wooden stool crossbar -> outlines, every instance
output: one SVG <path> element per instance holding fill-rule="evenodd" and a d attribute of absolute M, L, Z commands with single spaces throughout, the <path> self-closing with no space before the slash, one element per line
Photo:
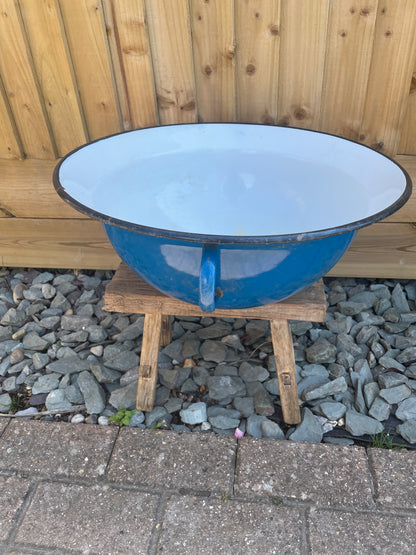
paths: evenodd
<path fill-rule="evenodd" d="M 145 314 L 142 346 L 140 360 L 137 396 L 137 409 L 149 412 L 153 408 L 157 378 L 158 355 L 160 345 L 168 345 L 171 339 L 170 326 L 171 316 L 208 316 L 198 306 L 189 304 L 165 295 L 142 280 L 122 262 L 107 288 L 105 295 L 105 309 L 113 312 Z M 247 309 L 217 309 L 208 315 L 214 317 L 265 319 L 270 320 L 271 334 L 284 421 L 289 424 L 297 424 L 301 420 L 299 407 L 290 320 L 313 321 L 320 322 L 325 319 L 326 309 L 326 301 L 322 280 L 319 280 L 306 290 L 280 302 Z"/>

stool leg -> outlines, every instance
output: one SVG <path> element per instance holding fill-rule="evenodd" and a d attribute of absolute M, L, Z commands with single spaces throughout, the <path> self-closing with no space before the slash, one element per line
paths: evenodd
<path fill-rule="evenodd" d="M 272 341 L 276 363 L 277 375 L 279 386 L 281 403 L 284 421 L 288 424 L 297 424 L 301 421 L 296 380 L 295 365 L 291 332 L 288 320 L 275 319 L 270 321 Z"/>
<path fill-rule="evenodd" d="M 162 325 L 160 341 L 160 345 L 162 346 L 166 346 L 170 344 L 171 340 L 171 316 L 167 315 L 163 315 L 162 318 Z"/>
<path fill-rule="evenodd" d="M 153 408 L 155 393 L 157 374 L 157 369 L 159 346 L 162 324 L 162 313 L 147 313 L 145 316 L 141 354 L 140 358 L 139 375 L 136 406 L 138 410 L 147 411 L 151 411 Z"/>

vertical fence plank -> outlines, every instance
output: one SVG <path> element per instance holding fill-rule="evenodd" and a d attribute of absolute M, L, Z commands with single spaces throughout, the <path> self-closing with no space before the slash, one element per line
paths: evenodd
<path fill-rule="evenodd" d="M 156 125 L 157 117 L 152 68 L 149 51 L 142 0 L 105 0 L 105 14 L 108 33 L 109 25 L 113 32 L 109 37 L 109 41 L 113 59 L 113 64 L 116 69 L 116 78 L 119 97 L 126 99 L 120 103 L 123 117 L 124 129 L 141 128 Z"/>
<path fill-rule="evenodd" d="M 20 140 L 14 124 L 14 120 L 9 108 L 2 82 L 0 80 L 0 158 L 13 159 L 19 159 L 23 158 L 23 153 L 21 149 Z"/>
<path fill-rule="evenodd" d="M 74 0 L 59 0 L 70 51 L 90 139 L 96 139 L 120 131 L 117 101 L 113 86 L 110 62 L 107 50 L 105 31 L 102 20 L 101 3 L 97 0 L 86 0 L 74 2 Z"/>
<path fill-rule="evenodd" d="M 196 90 L 198 101 L 198 121 L 233 121 L 234 117 L 234 40 L 233 17 L 233 0 L 212 0 L 208 3 L 204 0 L 191 0 L 191 17 Z"/>
<path fill-rule="evenodd" d="M 25 38 L 21 24 L 17 6 L 13 0 L 0 0 L 0 72 L 7 98 L 9 104 L 20 135 L 25 155 L 29 157 L 42 159 L 55 158 L 55 154 L 48 127 L 43 106 L 40 99 L 37 85 L 26 46 Z"/>
<path fill-rule="evenodd" d="M 20 0 L 22 16 L 28 36 L 34 64 L 40 87 L 58 151 L 60 157 L 86 141 L 86 137 L 77 96 L 77 92 L 74 86 L 63 40 L 59 18 L 54 0 L 39 0 L 35 3 L 31 0 Z"/>
<path fill-rule="evenodd" d="M 155 78 L 160 124 L 188 123 L 196 121 L 196 105 L 189 25 L 188 5 L 186 0 L 146 0 L 145 5 L 148 17 L 149 33 Z"/>
<path fill-rule="evenodd" d="M 407 101 L 407 105 L 400 138 L 400 142 L 398 148 L 398 153 L 416 155 L 416 67 L 414 69 L 410 85 L 409 97 Z"/>
<path fill-rule="evenodd" d="M 330 4 L 324 79 L 322 97 L 320 130 L 333 133 L 358 141 L 365 103 L 367 84 L 373 49 L 373 44 L 378 0 L 355 0 L 350 2 L 343 0 L 333 0 Z"/>
<path fill-rule="evenodd" d="M 280 58 L 279 67 L 278 124 L 315 129 L 319 126 L 321 96 L 324 67 L 329 0 L 310 0 L 306 3 L 302 0 L 290 0 L 282 3 Z"/>
<path fill-rule="evenodd" d="M 238 0 L 235 4 L 235 28 L 237 48 L 236 57 L 236 85 L 237 119 L 243 122 L 276 123 L 277 113 L 278 78 L 280 19 L 280 0 Z"/>
<path fill-rule="evenodd" d="M 370 70 L 367 94 L 361 130 L 361 140 L 386 154 L 392 155 L 396 154 L 400 136 L 400 127 L 403 122 L 415 60 L 416 48 L 416 6 L 414 0 L 403 0 L 399 3 L 395 0 L 380 0 L 377 19 L 373 56 Z"/>

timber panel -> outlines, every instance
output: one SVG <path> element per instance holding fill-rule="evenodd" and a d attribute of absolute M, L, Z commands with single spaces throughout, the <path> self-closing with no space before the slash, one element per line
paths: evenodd
<path fill-rule="evenodd" d="M 200 121 L 242 121 L 286 125 L 322 130 L 360 141 L 388 155 L 403 155 L 398 158 L 416 178 L 416 65 L 416 0 L 204 0 L 0 0 L 0 223 L 3 227 L 0 257 L 10 265 L 114 268 L 118 261 L 99 225 L 69 207 L 55 194 L 50 177 L 57 159 L 77 146 L 112 133 L 149 126 Z M 411 244 L 416 242 L 416 198 L 414 194 L 405 207 L 382 223 L 362 231 L 332 274 L 402 277 L 414 277 L 416 254 Z"/>

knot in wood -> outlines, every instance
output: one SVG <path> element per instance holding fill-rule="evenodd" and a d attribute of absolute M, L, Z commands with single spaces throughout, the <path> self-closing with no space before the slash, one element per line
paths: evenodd
<path fill-rule="evenodd" d="M 254 65 L 255 64 L 248 64 L 246 67 L 246 73 L 249 75 L 253 75 L 255 73 L 256 69 Z"/>
<path fill-rule="evenodd" d="M 302 108 L 296 108 L 294 112 L 294 117 L 298 120 L 302 120 L 306 118 L 307 114 L 306 110 Z"/>
<path fill-rule="evenodd" d="M 272 26 L 271 24 L 270 31 L 271 35 L 275 36 L 279 35 L 279 26 L 277 24 L 273 24 Z"/>
<path fill-rule="evenodd" d="M 210 65 L 206 65 L 204 68 L 204 74 L 208 76 L 210 76 L 211 75 L 213 71 L 211 66 Z"/>

